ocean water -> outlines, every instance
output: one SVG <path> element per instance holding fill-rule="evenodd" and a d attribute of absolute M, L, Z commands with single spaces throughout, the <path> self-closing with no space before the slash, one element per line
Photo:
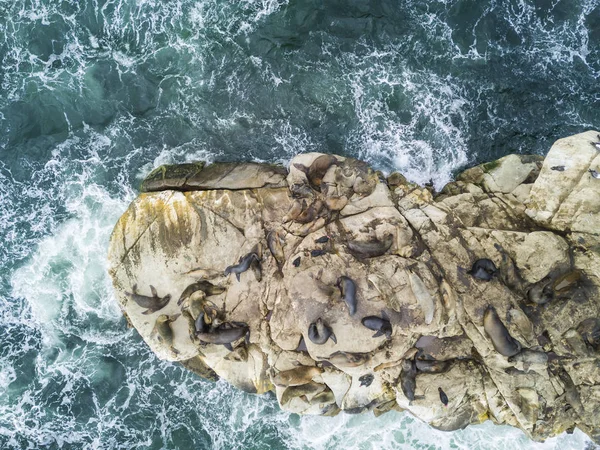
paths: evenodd
<path fill-rule="evenodd" d="M 0 0 L 0 448 L 15 449 L 173 449 L 580 449 L 593 446 L 583 433 L 564 434 L 542 444 L 529 441 L 521 431 L 488 423 L 451 433 L 436 431 L 403 412 L 374 416 L 301 417 L 280 411 L 274 397 L 247 395 L 221 382 L 205 382 L 179 366 L 157 360 L 133 330 L 128 329 L 114 300 L 105 257 L 111 228 L 133 198 L 144 175 L 159 164 L 197 160 L 248 160 L 286 163 L 298 151 L 324 151 L 361 158 L 387 173 L 397 169 L 419 184 L 433 180 L 438 189 L 463 167 L 512 153 L 545 153 L 557 138 L 600 126 L 600 2 L 596 0 L 297 1 L 289 0 Z"/>

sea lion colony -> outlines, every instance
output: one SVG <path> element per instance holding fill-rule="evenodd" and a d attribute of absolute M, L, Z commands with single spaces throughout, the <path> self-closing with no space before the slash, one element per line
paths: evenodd
<path fill-rule="evenodd" d="M 207 297 L 223 293 L 227 288 L 215 285 L 204 278 L 186 287 L 177 303 L 190 323 L 190 338 L 200 346 L 213 345 L 223 345 L 232 353 L 236 342 L 243 350 L 242 337 L 248 345 L 249 326 L 245 323 L 227 321 Z M 335 157 L 317 158 L 308 168 L 300 164 L 294 165 L 308 175 L 308 185 L 293 187 L 294 196 L 302 200 L 294 202 L 285 219 L 305 225 L 311 224 L 320 217 L 326 217 L 330 222 L 336 210 L 330 210 L 318 196 L 325 186 L 322 179 L 331 165 L 342 165 Z M 546 364 L 549 357 L 540 349 L 523 348 L 520 342 L 512 337 L 492 305 L 488 305 L 483 318 L 483 327 L 493 346 L 499 354 L 508 357 L 508 362 L 525 362 L 529 364 Z M 415 399 L 416 377 L 418 373 L 443 373 L 449 370 L 453 360 L 437 360 L 421 351 L 411 357 L 393 362 L 402 368 L 399 378 L 399 384 L 405 396 L 411 401 Z M 310 250 L 309 255 L 314 258 L 332 251 L 334 244 L 344 244 L 353 256 L 361 260 L 383 256 L 391 248 L 394 238 L 392 234 L 387 234 L 380 240 L 374 238 L 366 242 L 350 240 L 338 242 L 343 238 L 325 235 L 314 240 L 314 244 L 327 245 L 327 249 L 321 248 Z M 580 281 L 581 273 L 574 271 L 545 279 L 526 290 L 527 300 L 537 305 L 544 305 L 558 295 L 566 293 Z M 357 285 L 351 278 L 341 274 L 335 283 L 351 317 L 356 313 L 358 304 Z M 152 297 L 139 294 L 135 284 L 128 296 L 141 307 L 148 308 L 143 314 L 159 311 L 167 305 L 172 296 L 159 297 L 155 288 L 151 285 Z M 235 274 L 236 280 L 241 282 L 241 275 L 252 267 L 259 274 L 261 270 L 259 248 L 239 258 L 238 262 L 225 268 L 223 275 Z M 489 258 L 478 258 L 467 273 L 479 281 L 489 282 L 495 277 L 506 277 Z M 311 342 L 317 345 L 323 345 L 329 340 L 337 344 L 336 332 L 320 317 L 309 325 L 307 335 Z M 360 320 L 363 326 L 376 332 L 374 338 L 384 335 L 390 340 L 394 329 L 386 311 L 382 311 L 380 316 L 365 316 Z M 270 230 L 266 237 L 266 243 L 282 277 L 281 267 L 285 264 L 283 245 L 285 239 L 280 231 Z M 300 385 L 295 380 L 283 397 L 282 405 L 292 398 L 322 392 L 325 388 L 313 390 L 315 383 L 311 377 L 305 377 Z M 180 315 L 172 316 L 161 315 L 157 318 L 155 328 L 157 338 L 167 343 L 175 354 L 179 351 L 173 347 L 170 325 Z M 349 366 L 362 364 L 366 358 L 360 355 L 337 352 L 329 359 L 322 359 L 320 364 L 327 363 Z M 600 325 L 596 319 L 588 319 L 581 327 L 590 329 L 588 341 L 595 342 L 600 334 Z M 422 307 L 428 323 L 433 319 L 434 306 L 432 300 Z M 410 280 L 415 290 L 426 290 L 419 278 L 410 273 Z M 372 373 L 360 376 L 360 386 L 369 386 L 373 380 Z M 273 380 L 275 385 L 286 385 L 284 375 L 274 375 Z M 440 399 L 446 406 L 449 398 L 439 386 Z M 288 372 L 303 374 L 306 368 L 299 368 Z M 293 260 L 294 267 L 300 266 L 300 256 Z M 301 384 L 311 387 L 305 390 L 298 389 Z M 332 286 L 320 287 L 331 292 Z M 303 197 L 314 198 L 310 204 Z M 307 373 L 318 373 L 311 368 Z M 515 267 L 502 264 L 506 269 Z M 508 257 L 503 252 L 503 261 Z M 504 252 L 498 245 L 496 250 Z M 362 190 L 363 195 L 370 192 Z"/>
<path fill-rule="evenodd" d="M 281 406 L 294 411 L 310 408 L 311 413 L 334 415 L 342 410 L 351 413 L 373 410 L 377 415 L 393 408 L 422 408 L 425 397 L 431 406 L 430 383 L 440 407 L 457 413 L 442 426 L 449 430 L 485 419 L 464 407 L 473 403 L 471 392 L 483 392 L 473 382 L 503 375 L 514 379 L 518 389 L 517 407 L 533 419 L 552 417 L 551 410 L 545 409 L 541 390 L 535 396 L 522 382 L 547 373 L 557 378 L 565 390 L 564 402 L 576 411 L 581 409 L 580 382 L 571 372 L 575 356 L 561 348 L 554 354 L 556 335 L 544 329 L 547 311 L 583 303 L 595 281 L 571 262 L 537 270 L 535 260 L 521 260 L 510 242 L 501 240 L 485 247 L 467 248 L 468 258 L 459 258 L 464 262 L 426 270 L 436 264 L 429 255 L 434 243 L 420 240 L 428 231 L 411 215 L 410 225 L 423 230 L 409 234 L 409 245 L 400 248 L 402 230 L 368 215 L 369 208 L 379 206 L 371 193 L 385 189 L 409 193 L 401 177 L 390 176 L 383 183 L 380 175 L 359 162 L 327 155 L 314 168 L 307 158 L 291 165 L 297 172 L 287 178 L 288 203 L 281 201 L 281 216 L 261 222 L 248 245 L 240 245 L 239 254 L 215 259 L 224 263 L 220 268 L 210 263 L 191 270 L 184 266 L 175 272 L 196 279 L 177 289 L 158 286 L 158 293 L 179 294 L 176 312 L 170 295 L 160 296 L 152 285 L 151 296 L 144 296 L 137 287 L 123 291 L 138 315 L 166 312 L 153 320 L 153 339 L 167 345 L 167 358 L 180 359 L 184 344 L 180 337 L 173 342 L 171 328 L 185 322 L 187 340 L 199 349 L 199 355 L 212 355 L 211 366 L 223 372 L 214 362 L 216 357 L 232 362 L 246 361 L 266 368 L 266 384 L 246 389 L 260 392 L 275 389 Z M 592 310 L 586 318 L 576 314 L 577 323 L 561 335 L 573 354 L 589 355 L 599 350 L 600 321 Z M 243 315 L 236 311 L 236 294 L 241 305 L 247 305 L 246 292 L 267 292 L 274 283 L 287 287 L 283 294 L 294 303 L 281 315 L 277 310 L 278 293 L 255 313 Z M 455 327 L 457 314 L 466 314 L 457 286 L 463 286 L 479 299 Z M 260 364 L 263 331 L 281 347 Z M 415 189 L 410 201 L 427 205 L 429 191 Z M 497 301 L 497 292 L 508 289 L 515 298 L 508 306 Z M 220 214 L 239 230 L 246 225 L 227 212 Z M 551 434 L 533 420 L 533 430 L 541 436 Z M 565 171 L 547 167 L 558 178 L 574 169 L 567 165 Z M 414 210 L 407 195 L 403 212 L 407 218 Z M 371 217 L 362 223 L 352 224 L 353 214 Z M 361 328 L 360 346 L 348 346 Z M 451 382 L 472 373 L 475 381 Z M 386 305 L 374 307 L 376 298 L 390 299 Z M 147 286 L 147 276 L 129 279 Z M 217 193 L 235 208 L 234 198 Z M 453 221 L 436 216 L 452 230 Z M 399 287 L 395 279 L 401 279 L 402 297 L 395 293 Z M 457 237 L 452 232 L 443 239 L 450 241 Z M 483 340 L 472 346 L 479 332 Z M 290 333 L 300 327 L 301 335 Z"/>

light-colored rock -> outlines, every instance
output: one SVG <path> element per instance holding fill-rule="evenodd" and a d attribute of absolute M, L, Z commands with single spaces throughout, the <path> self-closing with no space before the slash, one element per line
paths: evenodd
<path fill-rule="evenodd" d="M 313 153 L 294 157 L 287 177 L 280 169 L 254 164 L 170 167 L 154 172 L 144 187 L 177 189 L 140 194 L 115 226 L 109 249 L 109 264 L 117 298 L 126 317 L 159 358 L 176 361 L 210 380 L 219 377 L 250 393 L 275 392 L 282 408 L 301 414 L 378 413 L 401 408 L 445 431 L 488 420 L 519 427 L 539 441 L 577 425 L 594 439 L 600 439 L 600 353 L 589 319 L 600 317 L 600 248 L 597 180 L 585 174 L 597 162 L 591 143 L 596 131 L 556 142 L 538 176 L 540 157 L 513 155 L 467 170 L 435 196 L 430 191 L 407 182 L 400 174 L 389 176 L 387 185 L 369 166 L 356 160 Z M 501 325 L 525 350 L 510 358 L 498 353 L 483 324 L 484 312 L 493 305 Z M 171 296 L 166 306 L 147 315 L 130 294 L 135 284 L 140 295 Z M 490 282 L 477 279 L 469 273 L 474 261 L 486 257 L 499 269 Z M 202 342 L 195 334 L 195 321 L 199 316 L 205 341 L 230 333 L 232 350 L 221 344 Z M 531 302 L 530 289 L 547 285 L 554 297 L 543 306 Z M 156 319 L 163 314 L 172 317 L 168 339 L 156 332 Z M 412 360 L 419 361 L 413 394 L 404 368 Z M 317 324 L 334 335 L 323 342 L 308 331 Z M 341 276 L 351 278 L 356 289 L 356 311 L 353 315 L 350 292 L 352 285 L 338 282 Z M 251 254 L 247 271 L 225 274 Z M 385 325 L 380 334 L 362 324 L 363 318 Z M 317 160 L 325 163 L 317 177 L 306 169 Z M 177 304 L 187 287 L 203 288 Z M 566 172 L 551 171 L 553 165 L 568 165 Z M 438 387 L 448 396 L 448 406 L 443 406 Z M 277 238 L 272 255 L 266 237 Z M 559 288 L 557 279 L 576 280 Z"/>

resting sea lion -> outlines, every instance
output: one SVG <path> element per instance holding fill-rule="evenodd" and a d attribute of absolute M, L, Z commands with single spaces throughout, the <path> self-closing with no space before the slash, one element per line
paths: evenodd
<path fill-rule="evenodd" d="M 527 293 L 527 297 L 530 302 L 540 305 L 544 305 L 550 301 L 554 298 L 554 291 L 552 288 L 552 280 L 548 277 L 547 277 L 535 284 L 529 289 Z"/>
<path fill-rule="evenodd" d="M 190 297 L 194 292 L 200 291 L 204 292 L 208 296 L 217 295 L 223 293 L 226 289 L 223 287 L 214 285 L 208 281 L 202 281 L 196 282 L 188 286 L 183 292 L 178 300 L 177 305 L 180 306 L 186 298 Z"/>
<path fill-rule="evenodd" d="M 321 374 L 323 370 L 315 366 L 300 366 L 296 368 L 280 372 L 273 376 L 272 379 L 273 383 L 278 386 L 297 386 L 306 384 L 312 381 L 314 377 Z"/>
<path fill-rule="evenodd" d="M 390 340 L 392 333 L 392 326 L 389 320 L 384 313 L 382 313 L 384 317 L 382 318 L 375 316 L 368 316 L 362 319 L 361 322 L 366 328 L 373 330 L 378 332 L 372 336 L 375 338 L 381 336 L 385 334 L 386 338 Z"/>
<path fill-rule="evenodd" d="M 256 261 L 258 263 L 260 262 L 260 258 L 258 256 L 256 252 L 252 252 L 242 257 L 237 265 L 228 266 L 224 271 L 225 277 L 231 273 L 235 273 L 238 283 L 240 280 L 240 274 L 248 270 L 251 264 Z"/>
<path fill-rule="evenodd" d="M 142 308 L 149 308 L 141 314 L 147 315 L 155 312 L 165 307 L 169 302 L 171 298 L 171 294 L 168 294 L 164 297 L 159 297 L 155 288 L 151 284 L 150 286 L 152 297 L 147 296 L 143 295 L 137 293 L 137 284 L 134 284 L 132 288 L 133 293 L 124 292 L 126 295 Z"/>
<path fill-rule="evenodd" d="M 267 241 L 268 247 L 276 262 L 280 271 L 285 261 L 284 251 L 283 250 L 282 239 L 276 230 L 271 230 L 267 235 Z"/>
<path fill-rule="evenodd" d="M 347 246 L 351 253 L 358 258 L 371 258 L 384 255 L 392 245 L 394 238 L 392 234 L 387 234 L 381 241 L 377 240 L 367 241 L 369 242 L 353 241 L 348 241 Z"/>
<path fill-rule="evenodd" d="M 361 365 L 366 364 L 371 359 L 372 355 L 371 353 L 352 353 L 340 351 L 333 353 L 329 358 L 325 359 L 332 364 L 339 367 L 357 367 Z"/>
<path fill-rule="evenodd" d="M 417 372 L 415 363 L 412 359 L 410 360 L 403 360 L 402 364 L 402 368 L 400 376 L 400 382 L 402 391 L 407 398 L 411 401 L 415 400 L 416 380 L 416 376 Z"/>
<path fill-rule="evenodd" d="M 356 286 L 353 280 L 346 276 L 340 276 L 337 280 L 336 285 L 339 289 L 343 299 L 348 307 L 350 316 L 352 316 L 356 313 L 357 307 L 357 303 Z"/>
<path fill-rule="evenodd" d="M 179 354 L 178 350 L 174 348 L 173 343 L 173 332 L 171 328 L 170 323 L 175 321 L 181 314 L 177 314 L 172 316 L 164 315 L 165 314 L 158 316 L 153 330 L 153 334 L 157 335 L 157 340 L 161 343 L 163 343 L 168 346 L 174 354 Z"/>
<path fill-rule="evenodd" d="M 466 272 L 476 278 L 485 281 L 490 281 L 497 273 L 497 269 L 494 263 L 489 259 L 484 258 L 475 261 L 470 271 Z"/>
<path fill-rule="evenodd" d="M 325 405 L 330 404 L 335 402 L 335 396 L 331 390 L 327 389 L 317 394 L 310 400 L 310 404 L 313 405 L 318 404 Z"/>
<path fill-rule="evenodd" d="M 284 405 L 290 402 L 294 398 L 309 395 L 318 394 L 326 389 L 326 385 L 320 383 L 312 382 L 312 381 L 302 385 L 292 386 L 287 387 L 283 393 L 281 397 L 280 405 Z"/>
<path fill-rule="evenodd" d="M 321 155 L 314 160 L 308 168 L 302 164 L 295 163 L 294 167 L 306 174 L 309 183 L 313 189 L 320 191 L 320 189 L 323 177 L 331 166 L 339 163 L 336 157 L 329 155 Z"/>
<path fill-rule="evenodd" d="M 441 373 L 445 372 L 449 370 L 452 362 L 451 360 L 442 361 L 434 360 L 420 359 L 416 359 L 415 364 L 416 367 L 419 372 L 436 374 L 434 373 Z"/>
<path fill-rule="evenodd" d="M 243 323 L 243 326 L 227 328 L 226 324 L 222 324 L 218 328 L 205 332 L 197 332 L 196 337 L 202 342 L 214 344 L 223 345 L 231 351 L 233 350 L 232 343 L 245 336 L 249 331 L 249 327 Z"/>
<path fill-rule="evenodd" d="M 508 358 L 509 362 L 524 362 L 524 368 L 527 370 L 531 364 L 542 364 L 544 365 L 548 363 L 548 354 L 542 351 L 537 351 L 529 349 L 524 349 L 515 355 Z"/>
<path fill-rule="evenodd" d="M 324 344 L 329 338 L 335 343 L 337 344 L 337 340 L 335 335 L 332 330 L 328 325 L 323 322 L 321 318 L 318 318 L 317 321 L 310 324 L 308 330 L 308 336 L 311 341 L 315 344 L 320 345 Z"/>
<path fill-rule="evenodd" d="M 515 355 L 521 351 L 521 344 L 511 336 L 499 317 L 494 307 L 490 305 L 485 311 L 483 321 L 485 331 L 492 341 L 494 347 L 501 355 L 509 357 Z"/>

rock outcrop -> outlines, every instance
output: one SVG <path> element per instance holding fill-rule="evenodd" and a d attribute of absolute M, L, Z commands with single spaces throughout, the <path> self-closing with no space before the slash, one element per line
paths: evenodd
<path fill-rule="evenodd" d="M 254 393 L 276 392 L 281 408 L 298 413 L 326 415 L 404 409 L 441 430 L 453 430 L 486 420 L 519 427 L 536 441 L 578 427 L 600 442 L 600 182 L 587 171 L 600 168 L 597 132 L 588 132 L 556 141 L 546 158 L 514 155 L 467 170 L 437 194 L 409 182 L 396 172 L 386 178 L 355 159 L 312 153 L 295 156 L 289 168 L 251 163 L 165 166 L 154 171 L 142 185 L 143 191 L 116 224 L 109 247 L 110 272 L 123 313 L 159 358 L 179 362 L 207 379 L 223 378 L 239 388 Z"/>

